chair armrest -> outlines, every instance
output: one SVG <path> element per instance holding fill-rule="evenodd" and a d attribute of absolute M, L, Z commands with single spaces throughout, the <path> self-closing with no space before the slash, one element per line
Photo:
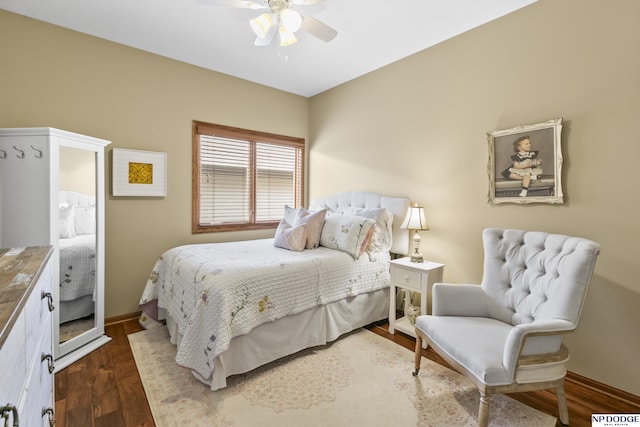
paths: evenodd
<path fill-rule="evenodd" d="M 524 324 L 517 325 L 515 328 L 523 335 L 549 335 L 567 333 L 573 331 L 575 328 L 575 324 L 569 321 L 560 319 L 547 319 Z"/>
<path fill-rule="evenodd" d="M 575 324 L 567 320 L 555 319 L 536 321 L 530 323 L 518 325 L 512 328 L 507 337 L 505 344 L 505 348 L 503 358 L 503 365 L 509 369 L 514 369 L 519 358 L 523 356 L 554 353 L 560 350 L 562 343 L 562 335 L 570 332 L 575 329 Z"/>
<path fill-rule="evenodd" d="M 489 299 L 479 285 L 471 284 L 458 284 L 436 283 L 432 289 L 432 314 L 439 316 L 457 316 L 480 317 L 489 317 L 489 309 L 490 303 Z"/>

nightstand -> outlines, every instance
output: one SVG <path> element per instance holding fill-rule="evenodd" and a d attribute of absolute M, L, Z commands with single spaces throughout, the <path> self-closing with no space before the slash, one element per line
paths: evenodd
<path fill-rule="evenodd" d="M 411 262 L 409 257 L 404 258 L 397 259 L 390 261 L 390 274 L 391 278 L 390 293 L 389 324 L 388 330 L 392 335 L 397 330 L 407 334 L 415 338 L 416 335 L 414 327 L 406 317 L 396 318 L 396 298 L 397 288 L 405 289 L 405 312 L 411 298 L 410 294 L 412 290 L 420 293 L 420 314 L 431 314 L 431 292 L 434 283 L 442 282 L 443 276 L 444 264 L 427 261 L 420 263 Z"/>

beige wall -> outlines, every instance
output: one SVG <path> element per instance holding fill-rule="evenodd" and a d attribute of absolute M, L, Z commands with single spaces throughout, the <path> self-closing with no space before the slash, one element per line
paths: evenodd
<path fill-rule="evenodd" d="M 191 231 L 191 124 L 193 119 L 298 137 L 307 138 L 309 100 L 304 98 L 88 36 L 6 12 L 0 11 L 0 96 L 0 127 L 49 126 L 111 140 L 107 153 L 114 147 L 168 152 L 168 195 L 164 198 L 106 198 L 106 317 L 136 312 L 142 290 L 155 261 L 163 251 L 178 244 L 273 236 L 273 230 L 250 233 L 226 233 L 192 236 Z M 110 167 L 106 178 L 110 180 Z"/>
<path fill-rule="evenodd" d="M 59 186 L 60 190 L 74 191 L 88 195 L 94 196 L 96 192 L 96 155 L 94 151 L 83 150 L 67 147 L 60 147 Z"/>
<path fill-rule="evenodd" d="M 565 340 L 571 352 L 570 370 L 640 395 L 640 282 L 637 268 L 638 242 L 640 235 L 640 191 L 635 173 L 640 153 L 637 121 L 640 116 L 640 3 L 636 0 L 541 0 L 533 5 L 315 97 L 311 98 L 310 155 L 310 196 L 352 189 L 359 189 L 404 195 L 425 205 L 431 231 L 422 233 L 422 251 L 426 258 L 446 263 L 445 281 L 479 283 L 482 272 L 481 230 L 486 227 L 514 227 L 583 236 L 598 241 L 602 247 L 579 329 Z M 487 205 L 487 131 L 540 122 L 563 116 L 562 142 L 564 155 L 563 179 L 566 198 L 565 205 Z"/>
<path fill-rule="evenodd" d="M 579 330 L 566 340 L 572 352 L 570 370 L 640 395 L 640 372 L 635 365 L 640 358 L 640 286 L 633 263 L 638 252 L 634 241 L 640 237 L 638 189 L 633 173 L 640 149 L 635 123 L 640 115 L 640 4 L 635 0 L 541 0 L 531 6 L 309 100 L 0 11 L 0 40 L 12 40 L 0 46 L 0 127 L 51 126 L 112 140 L 112 147 L 168 152 L 168 196 L 163 199 L 107 199 L 106 317 L 134 312 L 147 275 L 158 255 L 170 247 L 184 243 L 265 237 L 273 232 L 190 235 L 190 124 L 195 119 L 309 138 L 309 196 L 354 189 L 404 195 L 426 206 L 431 231 L 423 233 L 422 250 L 427 258 L 447 263 L 445 281 L 478 282 L 482 273 L 481 229 L 488 226 L 525 228 L 579 235 L 599 241 L 603 247 Z M 565 205 L 487 206 L 487 131 L 564 117 L 562 140 L 565 158 L 563 177 L 566 200 Z"/>

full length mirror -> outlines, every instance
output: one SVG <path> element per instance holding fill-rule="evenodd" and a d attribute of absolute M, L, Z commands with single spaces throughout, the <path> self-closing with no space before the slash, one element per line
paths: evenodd
<path fill-rule="evenodd" d="M 58 322 L 59 328 L 58 341 L 60 345 L 59 357 L 67 353 L 86 342 L 81 336 L 96 327 L 96 194 L 96 155 L 95 151 L 60 146 L 59 181 L 59 199 L 60 218 L 59 241 L 59 267 Z"/>
<path fill-rule="evenodd" d="M 104 332 L 104 298 L 105 158 L 105 148 L 110 141 L 53 128 L 42 127 L 38 128 L 12 128 L 0 129 L 0 154 L 12 152 L 13 156 L 1 156 L 0 175 L 2 183 L 0 191 L 0 243 L 1 247 L 53 246 L 50 265 L 53 284 L 54 322 L 52 339 L 56 361 L 55 369 L 60 370 L 109 341 Z"/>

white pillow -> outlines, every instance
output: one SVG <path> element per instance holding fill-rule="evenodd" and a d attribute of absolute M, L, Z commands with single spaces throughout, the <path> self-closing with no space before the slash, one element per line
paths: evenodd
<path fill-rule="evenodd" d="M 74 207 L 68 205 L 59 209 L 59 238 L 63 239 L 75 237 L 76 233 L 75 234 L 74 216 Z"/>
<path fill-rule="evenodd" d="M 323 225 L 327 209 L 321 209 L 317 211 L 307 210 L 303 208 L 293 208 L 285 204 L 283 219 L 295 227 L 296 226 L 302 224 L 308 224 L 306 249 L 313 249 L 319 246 L 320 235 Z"/>
<path fill-rule="evenodd" d="M 323 226 L 327 210 L 325 209 L 315 212 L 300 208 L 297 211 L 293 225 L 294 227 L 303 224 L 307 224 L 307 239 L 305 247 L 307 249 L 314 249 L 319 246 L 321 233 Z"/>
<path fill-rule="evenodd" d="M 320 245 L 348 253 L 356 259 L 364 252 L 369 242 L 375 223 L 373 220 L 359 216 L 344 215 L 331 212 L 326 216 L 320 239 Z"/>
<path fill-rule="evenodd" d="M 344 214 L 360 216 L 371 219 L 375 221 L 375 226 L 367 251 L 374 252 L 390 252 L 392 245 L 392 236 L 393 214 L 384 208 L 367 209 L 363 208 L 350 207 L 345 210 Z"/>
<path fill-rule="evenodd" d="M 298 209 L 285 205 L 284 208 L 284 214 L 283 218 L 290 224 L 294 224 Z"/>
<path fill-rule="evenodd" d="M 273 244 L 276 247 L 287 249 L 293 251 L 300 251 L 304 250 L 307 239 L 307 225 L 303 224 L 293 227 L 284 219 L 280 221 L 280 222 L 276 231 Z"/>
<path fill-rule="evenodd" d="M 75 206 L 75 233 L 79 235 L 96 234 L 96 222 L 95 207 L 91 206 L 87 207 L 81 207 Z"/>

